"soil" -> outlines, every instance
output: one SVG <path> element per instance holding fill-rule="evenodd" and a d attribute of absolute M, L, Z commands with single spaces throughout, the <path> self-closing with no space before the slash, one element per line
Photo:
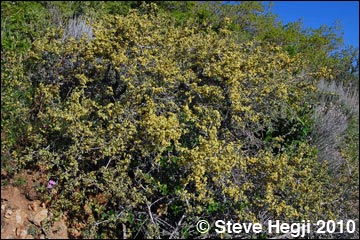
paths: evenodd
<path fill-rule="evenodd" d="M 35 190 L 35 185 L 38 184 L 41 179 L 40 175 L 24 172 L 13 177 L 7 185 L 3 187 L 3 180 L 1 187 L 1 239 L 65 239 L 69 239 L 66 223 L 66 217 L 61 217 L 57 222 L 50 210 L 45 203 L 41 202 L 37 192 Z"/>

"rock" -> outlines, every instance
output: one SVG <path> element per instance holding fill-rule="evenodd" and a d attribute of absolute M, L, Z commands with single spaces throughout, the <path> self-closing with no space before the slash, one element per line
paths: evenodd
<path fill-rule="evenodd" d="M 33 189 L 29 189 L 26 193 L 25 195 L 27 199 L 31 200 L 32 201 L 37 199 L 38 197 L 38 196 L 37 192 Z"/>
<path fill-rule="evenodd" d="M 29 204 L 28 208 L 30 209 L 28 210 L 31 210 L 35 212 L 37 212 L 38 208 L 38 204 L 35 204 L 38 202 L 34 201 L 36 202 L 31 202 L 33 203 Z"/>
<path fill-rule="evenodd" d="M 20 225 L 24 224 L 24 220 L 28 217 L 27 216 L 26 212 L 21 209 L 17 209 L 15 212 L 15 220 L 16 224 Z"/>
<path fill-rule="evenodd" d="M 1 172 L 2 177 L 6 177 L 8 174 L 8 172 L 2 169 Z"/>
<path fill-rule="evenodd" d="M 23 222 L 22 218 L 18 210 L 16 213 L 16 223 L 18 224 L 22 224 Z"/>
<path fill-rule="evenodd" d="M 49 239 L 68 239 L 69 237 L 67 233 L 67 227 L 65 222 L 63 219 L 59 219 L 61 220 L 54 222 L 54 224 L 49 233 L 48 236 Z"/>
<path fill-rule="evenodd" d="M 46 219 L 48 214 L 48 210 L 46 209 L 42 209 L 44 210 L 39 211 L 35 216 L 33 219 L 33 221 L 36 225 L 41 226 L 41 222 L 45 219 Z"/>
<path fill-rule="evenodd" d="M 77 230 L 78 229 L 73 228 L 69 229 L 69 231 L 70 237 L 75 238 L 79 238 L 77 237 L 81 236 L 81 233 Z"/>
<path fill-rule="evenodd" d="M 11 209 L 7 209 L 9 210 L 6 210 L 4 217 L 6 218 L 10 218 L 11 214 L 12 216 L 13 211 Z"/>
<path fill-rule="evenodd" d="M 85 214 L 90 215 L 92 215 L 92 211 L 90 207 L 86 204 L 84 206 L 84 210 Z"/>
<path fill-rule="evenodd" d="M 22 239 L 25 239 L 27 236 L 27 230 L 23 227 L 25 226 L 21 226 L 21 227 L 16 228 L 16 236 Z"/>

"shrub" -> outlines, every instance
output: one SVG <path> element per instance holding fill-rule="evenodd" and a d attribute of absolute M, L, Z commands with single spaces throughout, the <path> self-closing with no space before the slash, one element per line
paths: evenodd
<path fill-rule="evenodd" d="M 18 52 L 23 52 L 30 48 L 32 39 L 33 40 L 44 32 L 45 27 L 43 26 L 47 24 L 47 22 L 43 20 L 47 17 L 46 12 L 44 8 L 38 3 L 21 2 L 7 1 L 3 1 L 1 4 L 1 11 L 2 15 L 1 20 L 1 51 L 12 50 Z M 36 22 L 38 24 L 28 24 Z"/>
<path fill-rule="evenodd" d="M 62 42 L 60 33 L 52 33 L 36 41 L 28 59 L 28 67 L 35 90 L 32 134 L 30 136 L 31 143 L 20 158 L 34 165 L 41 165 L 57 182 L 58 190 L 53 207 L 67 212 L 73 228 L 81 229 L 91 237 L 131 237 L 197 236 L 192 227 L 197 218 L 217 219 L 224 218 L 236 221 L 261 221 L 269 217 L 286 220 L 325 218 L 332 216 L 326 204 L 332 197 L 326 189 L 326 170 L 316 162 L 315 151 L 299 136 L 288 137 L 297 126 L 291 126 L 305 108 L 304 98 L 315 89 L 313 82 L 320 73 L 307 73 L 308 63 L 299 56 L 291 57 L 278 46 L 257 42 L 238 43 L 225 22 L 218 32 L 200 28 L 198 24 L 189 20 L 186 27 L 178 27 L 167 15 L 150 8 L 148 15 L 131 10 L 127 16 L 107 16 L 94 25 L 94 39 L 65 38 Z M 279 133 L 270 140 L 264 138 L 267 131 Z"/>
<path fill-rule="evenodd" d="M 32 89 L 32 84 L 29 78 L 24 71 L 24 56 L 23 54 L 11 51 L 7 51 L 1 53 L 1 167 L 8 172 L 10 177 L 15 172 L 24 166 L 24 162 L 17 162 L 12 159 L 18 159 L 19 155 L 18 155 L 27 143 L 27 134 L 31 128 L 31 121 L 29 113 L 33 110 L 31 107 L 33 97 L 31 89 Z"/>

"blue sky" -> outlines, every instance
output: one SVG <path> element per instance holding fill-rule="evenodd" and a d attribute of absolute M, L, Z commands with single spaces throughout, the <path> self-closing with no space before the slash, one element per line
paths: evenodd
<path fill-rule="evenodd" d="M 323 23 L 329 26 L 334 24 L 336 20 L 340 20 L 344 34 L 343 36 L 345 45 L 352 45 L 359 48 L 359 1 L 273 1 L 273 6 L 271 11 L 279 16 L 279 18 L 283 23 L 292 22 L 302 19 L 303 25 L 304 27 L 319 28 Z"/>

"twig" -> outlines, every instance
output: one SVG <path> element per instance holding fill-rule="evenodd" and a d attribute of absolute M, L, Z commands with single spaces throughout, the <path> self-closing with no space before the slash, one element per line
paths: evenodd
<path fill-rule="evenodd" d="M 155 227 L 156 225 L 156 224 L 151 211 L 151 206 L 157 202 L 163 199 L 165 197 L 162 197 L 158 199 L 149 205 L 147 200 L 146 203 L 148 210 L 149 216 L 150 214 L 151 221 Z"/>
<path fill-rule="evenodd" d="M 123 223 L 122 222 L 123 232 L 123 239 L 127 239 L 126 229 L 126 225 Z"/>
<path fill-rule="evenodd" d="M 174 230 L 169 238 L 170 239 L 172 239 L 173 235 L 178 231 L 178 229 L 180 226 L 182 222 L 185 217 L 185 213 L 181 218 L 176 227 L 175 230 Z"/>
<path fill-rule="evenodd" d="M 138 232 L 136 234 L 134 237 L 135 240 L 136 238 L 144 224 L 149 220 L 147 219 L 144 221 L 143 222 L 139 228 Z"/>
<path fill-rule="evenodd" d="M 170 225 L 170 224 L 158 217 L 156 217 L 157 222 L 159 222 L 159 224 L 163 224 L 161 225 L 166 226 L 170 228 L 174 229 L 176 228 Z M 170 235 L 170 232 L 169 233 Z"/>
<path fill-rule="evenodd" d="M 149 215 L 150 215 L 151 220 L 154 225 L 156 225 L 154 219 L 152 215 L 151 209 L 151 205 L 147 204 L 148 210 Z"/>
<path fill-rule="evenodd" d="M 107 169 L 109 165 L 112 160 L 112 159 L 111 157 L 107 164 L 105 168 L 106 169 Z"/>

